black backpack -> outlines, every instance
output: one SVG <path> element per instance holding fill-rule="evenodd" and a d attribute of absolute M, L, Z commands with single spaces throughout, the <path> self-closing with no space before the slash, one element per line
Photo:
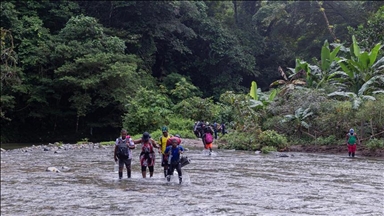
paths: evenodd
<path fill-rule="evenodd" d="M 120 137 L 119 139 L 119 143 L 117 147 L 117 157 L 120 159 L 128 159 L 129 157 L 129 150 L 127 144 L 128 139 L 122 140 Z"/>

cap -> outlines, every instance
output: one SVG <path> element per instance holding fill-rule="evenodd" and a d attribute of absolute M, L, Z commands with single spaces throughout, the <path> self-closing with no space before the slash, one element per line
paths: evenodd
<path fill-rule="evenodd" d="M 179 134 L 176 134 L 175 137 L 181 138 Z"/>
<path fill-rule="evenodd" d="M 147 132 L 144 132 L 142 136 L 142 139 L 145 140 L 149 140 L 150 136 L 151 135 Z"/>
<path fill-rule="evenodd" d="M 161 132 L 168 132 L 168 130 L 166 126 L 163 126 L 161 130 L 163 131 Z"/>
<path fill-rule="evenodd" d="M 349 131 L 352 135 L 354 133 L 354 129 L 351 128 Z"/>

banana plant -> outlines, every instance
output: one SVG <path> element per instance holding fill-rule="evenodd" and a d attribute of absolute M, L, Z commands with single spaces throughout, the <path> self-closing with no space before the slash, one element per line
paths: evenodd
<path fill-rule="evenodd" d="M 374 95 L 375 94 L 384 93 L 384 89 L 380 89 L 372 88 L 373 84 L 377 84 L 383 86 L 384 86 L 384 75 L 381 75 L 373 77 L 362 85 L 357 94 L 353 92 L 349 92 L 339 91 L 328 94 L 329 97 L 333 97 L 337 96 L 340 97 L 347 98 L 351 101 L 352 105 L 352 108 L 357 110 L 362 105 L 363 101 L 369 100 L 373 101 L 377 99 L 373 96 Z M 374 94 L 373 95 L 371 95 L 367 95 L 367 93 L 369 93 Z"/>
<path fill-rule="evenodd" d="M 384 72 L 384 57 L 377 60 L 378 54 L 383 47 L 380 43 L 376 44 L 370 52 L 365 51 L 361 51 L 361 50 L 354 36 L 352 36 L 352 44 L 349 49 L 343 48 L 343 50 L 349 51 L 349 56 L 345 57 L 336 58 L 337 62 L 340 66 L 342 70 L 335 72 L 334 81 L 345 84 L 348 90 L 358 95 L 358 92 L 367 81 L 376 76 L 378 76 Z"/>
<path fill-rule="evenodd" d="M 306 75 L 306 71 L 302 70 L 298 71 L 299 72 L 292 71 L 292 73 L 288 78 L 286 74 L 279 65 L 278 70 L 283 79 L 277 80 L 271 83 L 270 86 L 270 87 L 282 85 L 281 89 L 279 93 L 281 95 L 285 95 L 289 93 L 291 91 L 300 86 L 302 86 L 306 85 L 305 77 Z"/>
<path fill-rule="evenodd" d="M 310 126 L 305 120 L 314 114 L 310 110 L 310 108 L 304 109 L 300 107 L 300 108 L 297 109 L 293 115 L 285 115 L 283 120 L 281 121 L 284 123 L 291 122 L 299 133 L 301 134 L 303 128 L 309 129 L 310 127 Z"/>
<path fill-rule="evenodd" d="M 250 107 L 253 108 L 262 108 L 262 109 L 266 107 L 273 101 L 277 94 L 277 89 L 273 89 L 270 93 L 270 94 L 263 93 L 260 88 L 257 88 L 257 83 L 254 81 L 252 81 L 251 86 L 250 92 L 250 96 L 253 98 L 249 100 L 251 104 Z"/>
<path fill-rule="evenodd" d="M 326 82 L 336 75 L 332 73 L 337 70 L 335 61 L 337 59 L 337 55 L 341 49 L 341 45 L 337 45 L 332 51 L 329 47 L 329 43 L 326 39 L 321 50 L 321 59 L 319 63 L 319 66 L 310 64 L 305 61 L 299 60 L 301 59 L 296 59 L 295 68 L 288 68 L 291 72 L 296 73 L 303 70 L 306 72 L 306 86 L 311 87 L 318 89 Z"/>

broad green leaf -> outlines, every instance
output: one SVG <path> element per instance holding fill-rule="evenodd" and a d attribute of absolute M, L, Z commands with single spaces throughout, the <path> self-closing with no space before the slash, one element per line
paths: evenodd
<path fill-rule="evenodd" d="M 377 44 L 376 44 L 374 48 L 373 48 L 369 54 L 370 64 L 369 62 L 369 67 L 371 67 L 375 62 L 379 51 L 383 46 L 379 43 Z"/>
<path fill-rule="evenodd" d="M 361 64 L 361 69 L 366 70 L 368 69 L 368 65 L 370 65 L 370 58 L 367 52 L 363 52 L 363 54 L 362 52 L 359 58 L 360 64 L 361 62 L 360 66 Z"/>
<path fill-rule="evenodd" d="M 252 81 L 251 86 L 250 92 L 250 96 L 255 100 L 258 100 L 257 87 L 257 83 L 254 81 Z"/>
<path fill-rule="evenodd" d="M 331 62 L 334 61 L 337 55 L 341 48 L 341 46 L 337 46 L 330 54 L 330 60 Z"/>
<path fill-rule="evenodd" d="M 269 97 L 269 101 L 273 101 L 277 94 L 277 89 L 273 89 L 270 94 Z"/>
<path fill-rule="evenodd" d="M 321 68 L 323 71 L 327 71 L 329 68 L 331 63 L 330 60 L 330 53 L 329 44 L 326 40 L 323 45 L 321 51 Z"/>
<path fill-rule="evenodd" d="M 353 42 L 352 45 L 353 50 L 352 50 L 354 55 L 359 58 L 361 50 L 360 52 L 360 48 L 357 43 L 355 36 L 353 34 L 352 39 Z"/>
<path fill-rule="evenodd" d="M 338 63 L 342 69 L 350 78 L 354 78 L 354 75 L 352 71 L 348 68 L 347 63 L 346 61 L 348 60 L 342 59 L 344 60 L 340 60 Z"/>

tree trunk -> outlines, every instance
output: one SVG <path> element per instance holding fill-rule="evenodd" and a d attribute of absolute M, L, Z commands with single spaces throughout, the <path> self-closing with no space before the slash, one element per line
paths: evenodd
<path fill-rule="evenodd" d="M 231 1 L 233 2 L 234 8 L 234 15 L 236 26 L 238 24 L 238 20 L 237 16 L 238 18 L 237 8 L 237 4 L 236 0 Z"/>

